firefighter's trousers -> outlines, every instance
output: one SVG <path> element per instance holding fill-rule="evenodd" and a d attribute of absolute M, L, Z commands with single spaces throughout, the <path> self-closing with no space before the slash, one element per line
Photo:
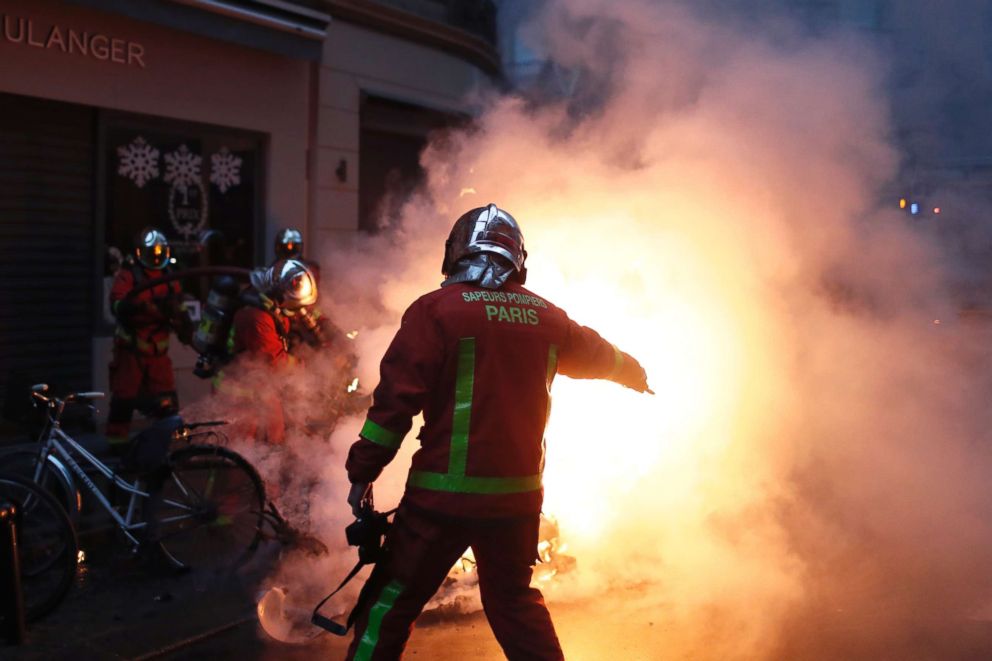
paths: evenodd
<path fill-rule="evenodd" d="M 178 403 L 173 366 L 168 354 L 146 355 L 124 346 L 115 345 L 112 360 L 109 366 L 109 383 L 111 394 L 106 431 L 109 440 L 112 444 L 126 442 L 134 410 L 138 409 L 154 416 L 170 415 L 178 411 Z"/>
<path fill-rule="evenodd" d="M 539 516 L 496 520 L 454 520 L 438 518 L 426 512 L 402 505 L 387 538 L 388 559 L 378 564 L 369 579 L 366 598 L 360 603 L 355 622 L 355 634 L 347 655 L 348 660 L 379 661 L 399 659 L 418 615 L 442 583 L 452 567 L 468 547 L 472 548 L 476 559 L 480 590 L 485 613 L 499 644 L 510 661 L 556 661 L 564 658 L 540 590 L 530 587 L 532 567 L 537 558 Z"/>

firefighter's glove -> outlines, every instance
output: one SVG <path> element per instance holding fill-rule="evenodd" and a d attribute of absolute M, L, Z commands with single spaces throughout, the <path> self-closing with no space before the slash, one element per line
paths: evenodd
<path fill-rule="evenodd" d="M 646 392 L 650 394 L 654 394 L 648 385 L 646 371 L 635 358 L 624 352 L 623 355 L 623 363 L 617 376 L 616 382 L 626 387 L 641 393 Z"/>
<path fill-rule="evenodd" d="M 183 294 L 179 296 L 172 296 L 167 299 L 167 307 L 170 318 L 179 321 L 191 320 L 190 304 L 198 299 L 188 294 Z"/>
<path fill-rule="evenodd" d="M 352 484 L 347 500 L 352 510 L 353 515 L 358 519 L 364 513 L 372 509 L 372 484 L 365 482 L 357 482 Z"/>

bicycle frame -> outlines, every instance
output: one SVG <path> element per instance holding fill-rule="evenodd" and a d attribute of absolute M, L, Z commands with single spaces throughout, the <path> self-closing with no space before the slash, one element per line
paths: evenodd
<path fill-rule="evenodd" d="M 125 480 L 79 443 L 62 430 L 57 415 L 49 417 L 35 470 L 34 481 L 39 482 L 46 463 L 54 453 L 61 461 L 82 483 L 111 517 L 130 542 L 137 546 L 140 542 L 134 533 L 147 527 L 147 521 L 139 520 L 137 505 L 140 499 L 146 499 L 152 497 L 150 493 L 139 488 L 140 479 L 135 479 L 133 484 Z M 93 481 L 73 455 L 69 448 L 76 453 L 89 465 L 112 482 L 119 489 L 130 494 L 126 514 L 122 516 L 114 507 L 106 496 Z M 171 523 L 190 518 L 195 515 L 194 509 L 185 503 L 181 503 L 170 499 L 164 499 L 161 504 L 188 512 L 188 514 L 160 518 L 159 524 Z M 188 496 L 189 492 L 181 481 L 172 476 L 180 490 Z"/>

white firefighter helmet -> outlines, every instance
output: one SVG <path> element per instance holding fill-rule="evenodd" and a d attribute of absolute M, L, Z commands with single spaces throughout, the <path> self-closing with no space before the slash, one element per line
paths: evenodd
<path fill-rule="evenodd" d="M 287 259 L 301 259 L 303 254 L 303 238 L 300 230 L 293 228 L 283 228 L 276 235 L 274 247 L 276 258 L 280 260 Z"/>
<path fill-rule="evenodd" d="M 317 301 L 318 295 L 316 282 L 310 270 L 300 261 L 290 259 L 278 261 L 270 267 L 257 269 L 252 272 L 250 278 L 252 286 L 274 302 L 278 307 L 289 310 L 295 310 L 313 305 Z"/>
<path fill-rule="evenodd" d="M 472 209 L 461 216 L 455 223 L 446 242 L 442 273 L 446 276 L 450 276 L 455 272 L 458 262 L 464 258 L 483 253 L 494 254 L 508 261 L 518 275 L 518 281 L 522 283 L 526 276 L 525 262 L 527 257 L 522 232 L 516 220 L 507 212 L 499 208 L 494 203 L 487 206 Z"/>
<path fill-rule="evenodd" d="M 171 252 L 168 240 L 162 232 L 152 227 L 145 227 L 138 235 L 136 242 L 135 254 L 139 262 L 145 267 L 151 269 L 163 269 L 169 263 Z"/>

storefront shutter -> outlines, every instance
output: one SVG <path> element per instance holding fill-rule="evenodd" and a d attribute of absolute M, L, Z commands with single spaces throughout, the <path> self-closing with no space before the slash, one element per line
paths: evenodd
<path fill-rule="evenodd" d="M 29 381 L 45 381 L 62 388 L 87 388 L 91 382 L 95 227 L 94 222 L 94 110 L 83 107 L 23 97 L 0 95 L 0 401 L 5 401 L 5 417 L 11 417 L 11 402 L 5 396 Z"/>

